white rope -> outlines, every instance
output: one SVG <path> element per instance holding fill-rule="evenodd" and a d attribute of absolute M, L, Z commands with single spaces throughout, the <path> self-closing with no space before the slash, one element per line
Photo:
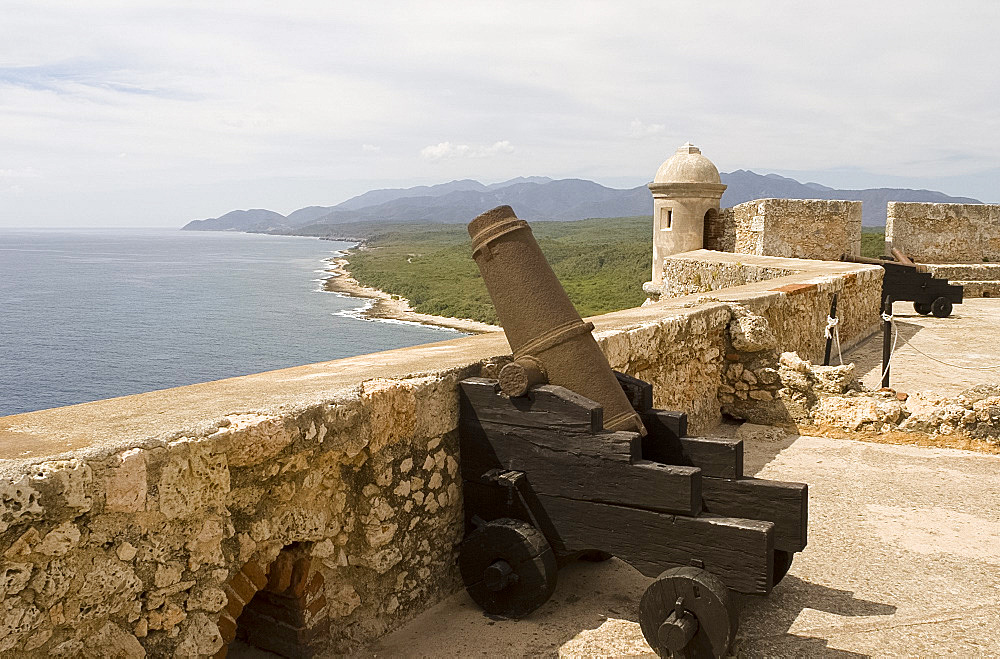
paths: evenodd
<path fill-rule="evenodd" d="M 982 371 L 987 371 L 1000 368 L 1000 364 L 984 367 L 974 367 L 962 366 L 943 361 L 925 353 L 919 349 L 912 345 L 912 343 L 908 343 L 905 345 L 923 356 L 936 362 L 952 367 L 965 370 Z"/>
<path fill-rule="evenodd" d="M 944 361 L 929 355 L 907 341 L 906 346 L 912 349 L 921 355 L 931 360 L 947 366 L 963 370 L 982 371 L 988 371 L 996 369 L 1000 369 L 1000 364 L 983 367 L 974 367 L 962 366 Z M 894 333 L 892 345 L 889 358 L 878 382 L 880 387 L 888 371 L 896 351 L 899 331 L 892 315 L 882 312 L 881 317 L 883 321 L 891 323 Z M 838 336 L 838 353 L 840 348 Z M 835 335 L 840 334 L 835 329 Z"/>
<path fill-rule="evenodd" d="M 841 365 L 844 365 L 839 335 L 839 318 L 827 316 L 826 326 L 824 331 L 824 335 L 827 340 L 833 339 L 837 346 L 839 360 Z"/>
<path fill-rule="evenodd" d="M 839 327 L 835 328 L 833 333 L 838 352 L 838 358 L 842 367 L 844 364 L 841 348 L 841 345 L 839 335 Z"/>
<path fill-rule="evenodd" d="M 898 338 L 898 328 L 894 323 L 892 315 L 883 312 L 881 316 L 884 321 L 890 323 L 894 332 L 893 340 L 889 358 L 886 363 L 878 383 L 880 386 L 889 370 L 891 364 L 892 358 L 894 355 Z"/>
<path fill-rule="evenodd" d="M 839 324 L 839 318 L 828 316 L 824 333 L 825 338 L 829 339 L 833 337 L 833 331 Z"/>

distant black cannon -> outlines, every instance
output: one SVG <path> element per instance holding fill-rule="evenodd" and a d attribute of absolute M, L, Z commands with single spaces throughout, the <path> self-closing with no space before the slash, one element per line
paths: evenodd
<path fill-rule="evenodd" d="M 687 437 L 687 415 L 653 408 L 653 385 L 612 370 L 602 352 L 591 348 L 590 324 L 584 326 L 543 258 L 519 258 L 522 248 L 532 254 L 538 249 L 526 223 L 518 221 L 509 207 L 500 207 L 469 224 L 480 266 L 517 361 L 500 371 L 501 379 L 469 378 L 460 382 L 460 434 L 466 532 L 459 554 L 459 566 L 468 594 L 488 613 L 515 618 L 524 617 L 546 602 L 555 588 L 559 566 L 575 559 L 603 560 L 615 555 L 654 580 L 640 600 L 640 624 L 646 640 L 661 656 L 723 656 L 737 633 L 737 613 L 729 591 L 766 595 L 788 570 L 794 554 L 806 546 L 807 485 L 744 477 L 742 441 L 732 439 Z M 556 321 L 535 325 L 532 309 L 559 309 Z M 580 391 L 548 382 L 557 378 L 578 378 Z M 513 289 L 503 288 L 505 299 L 497 303 L 497 271 Z M 612 407 L 615 427 L 608 429 L 604 410 Z M 555 359 L 545 351 L 565 345 Z M 539 341 L 531 331 L 550 337 Z M 605 387 L 609 375 L 614 388 Z M 616 407 L 624 399 L 627 410 Z"/>
<path fill-rule="evenodd" d="M 922 315 L 932 314 L 941 318 L 948 317 L 952 312 L 954 304 L 962 304 L 964 291 L 962 286 L 949 283 L 947 279 L 933 277 L 925 267 L 915 263 L 899 250 L 893 249 L 893 255 L 898 260 L 876 259 L 847 255 L 840 257 L 844 261 L 880 265 L 885 270 L 882 286 L 882 309 L 887 312 L 893 302 L 904 301 L 912 301 L 915 311 Z"/>

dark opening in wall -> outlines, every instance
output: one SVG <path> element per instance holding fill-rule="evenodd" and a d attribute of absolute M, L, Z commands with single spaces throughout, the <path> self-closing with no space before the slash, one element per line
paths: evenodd
<path fill-rule="evenodd" d="M 704 216 L 703 245 L 705 249 L 716 250 L 722 250 L 722 243 L 724 228 L 717 209 L 712 208 L 707 211 Z"/>
<path fill-rule="evenodd" d="M 298 543 L 293 543 L 283 549 L 266 571 L 253 561 L 249 562 L 226 585 L 228 602 L 220 617 L 219 626 L 226 644 L 215 659 L 227 657 L 228 645 L 236 638 L 246 645 L 293 659 L 315 656 L 313 641 L 326 632 L 324 584 L 322 574 L 312 569 L 312 561 L 306 548 Z"/>

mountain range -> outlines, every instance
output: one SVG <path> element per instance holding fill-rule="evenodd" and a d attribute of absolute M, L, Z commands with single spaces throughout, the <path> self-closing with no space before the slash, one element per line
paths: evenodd
<path fill-rule="evenodd" d="M 431 186 L 372 190 L 333 206 L 307 206 L 286 215 L 265 209 L 236 210 L 219 217 L 188 222 L 182 230 L 227 231 L 312 235 L 325 235 L 343 224 L 450 223 L 464 223 L 482 212 L 503 204 L 511 205 L 520 217 L 528 221 L 551 220 L 571 221 L 592 218 L 649 215 L 653 211 L 651 194 L 645 185 L 629 189 L 614 189 L 583 179 L 552 179 L 545 177 L 521 177 L 488 186 L 469 178 Z M 952 203 L 982 203 L 975 199 L 949 196 L 936 191 L 887 188 L 840 190 L 814 183 L 804 183 L 774 174 L 760 175 L 746 169 L 721 174 L 722 182 L 728 186 L 721 200 L 722 208 L 761 198 L 841 199 L 863 201 L 863 226 L 881 226 L 885 224 L 887 201 L 901 201 Z"/>

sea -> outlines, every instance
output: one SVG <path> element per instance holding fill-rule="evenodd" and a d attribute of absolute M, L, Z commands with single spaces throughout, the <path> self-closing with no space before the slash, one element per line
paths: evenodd
<path fill-rule="evenodd" d="M 365 320 L 361 314 L 370 302 L 322 290 L 329 259 L 352 244 L 311 238 L 222 232 L 191 232 L 174 229 L 0 229 L 0 416 L 156 390 L 461 337 L 457 331 L 404 322 Z"/>

